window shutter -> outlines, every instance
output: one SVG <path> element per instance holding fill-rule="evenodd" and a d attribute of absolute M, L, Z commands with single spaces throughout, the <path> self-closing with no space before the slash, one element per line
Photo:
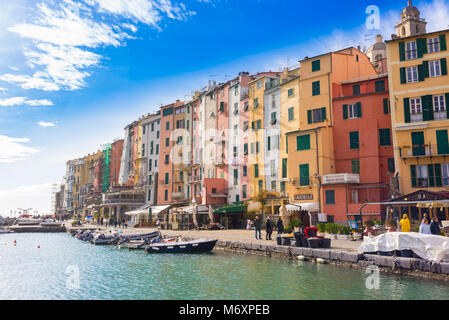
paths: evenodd
<path fill-rule="evenodd" d="M 435 183 L 434 166 L 432 164 L 428 164 L 429 181 L 429 187 L 435 187 Z"/>
<path fill-rule="evenodd" d="M 444 34 L 443 34 L 439 36 L 440 45 L 440 49 L 441 51 L 445 51 L 447 50 L 446 43 L 446 38 Z"/>
<path fill-rule="evenodd" d="M 384 98 L 383 101 L 383 110 L 384 114 L 389 114 L 388 105 L 389 103 L 388 98 Z"/>
<path fill-rule="evenodd" d="M 437 148 L 438 154 L 449 154 L 449 146 L 448 131 L 446 130 L 437 130 L 436 132 Z"/>
<path fill-rule="evenodd" d="M 405 84 L 407 83 L 406 74 L 406 69 L 404 68 L 400 68 L 400 78 L 401 84 Z"/>
<path fill-rule="evenodd" d="M 420 38 L 416 40 L 417 48 L 417 54 L 418 58 L 422 58 L 424 53 L 423 50 L 424 52 L 423 45 L 423 41 L 421 40 L 424 40 Z"/>
<path fill-rule="evenodd" d="M 432 95 L 427 95 L 421 97 L 423 109 L 423 120 L 425 121 L 429 121 L 434 120 L 434 115 L 433 106 Z"/>
<path fill-rule="evenodd" d="M 447 115 L 447 119 L 449 119 L 449 93 L 446 93 L 445 96 L 446 109 Z"/>
<path fill-rule="evenodd" d="M 434 164 L 435 178 L 435 186 L 438 187 L 442 187 L 442 177 L 441 168 L 441 164 Z"/>
<path fill-rule="evenodd" d="M 427 61 L 423 61 L 424 76 L 425 78 L 429 78 L 429 62 Z"/>
<path fill-rule="evenodd" d="M 326 109 L 324 106 L 321 110 L 322 117 L 322 121 L 325 121 L 326 119 Z"/>
<path fill-rule="evenodd" d="M 404 98 L 404 121 L 405 123 L 409 123 L 411 122 L 410 115 L 410 99 L 408 98 Z"/>
<path fill-rule="evenodd" d="M 405 61 L 405 46 L 404 42 L 399 42 L 399 53 L 400 61 Z"/>
<path fill-rule="evenodd" d="M 414 186 L 414 189 L 417 185 L 416 174 L 416 165 L 412 165 L 410 166 L 411 170 L 411 182 L 413 188 Z"/>
<path fill-rule="evenodd" d="M 309 165 L 307 164 L 303 164 L 305 165 L 300 165 L 299 169 L 300 173 L 300 186 L 305 186 L 309 185 Z"/>
<path fill-rule="evenodd" d="M 288 137 L 286 134 L 286 152 L 288 155 Z"/>
<path fill-rule="evenodd" d="M 424 64 L 420 64 L 422 65 L 418 65 L 418 80 L 421 82 L 425 80 L 425 69 Z"/>
<path fill-rule="evenodd" d="M 267 138 L 267 150 L 270 151 L 271 149 L 271 138 L 269 135 Z"/>
<path fill-rule="evenodd" d="M 343 106 L 343 120 L 349 119 L 348 118 L 348 106 L 349 105 L 345 104 Z"/>
<path fill-rule="evenodd" d="M 287 178 L 287 159 L 285 158 L 286 159 L 282 159 L 282 178 Z"/>
<path fill-rule="evenodd" d="M 307 113 L 308 124 L 312 124 L 312 111 L 310 110 L 308 110 Z"/>
<path fill-rule="evenodd" d="M 423 52 L 425 54 L 429 53 L 428 52 L 428 47 L 427 38 L 422 38 Z"/>
<path fill-rule="evenodd" d="M 441 67 L 441 73 L 442 75 L 446 75 L 448 74 L 447 65 L 447 60 L 446 58 L 442 58 L 440 61 Z"/>
<path fill-rule="evenodd" d="M 361 118 L 362 117 L 362 113 L 361 102 L 357 102 L 356 105 L 357 110 L 357 114 L 358 118 Z"/>

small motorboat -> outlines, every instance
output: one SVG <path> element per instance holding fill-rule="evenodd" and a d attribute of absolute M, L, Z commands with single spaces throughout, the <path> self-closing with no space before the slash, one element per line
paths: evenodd
<path fill-rule="evenodd" d="M 0 234 L 14 233 L 13 232 L 13 231 L 6 229 L 0 229 Z"/>
<path fill-rule="evenodd" d="M 197 239 L 199 240 L 185 241 L 173 241 L 165 242 L 153 243 L 144 247 L 145 251 L 148 253 L 202 253 L 209 252 L 213 249 L 216 244 L 217 240 L 215 239 Z"/>
<path fill-rule="evenodd" d="M 91 240 L 91 243 L 97 245 L 113 245 L 119 243 L 120 239 L 120 236 L 117 234 L 109 236 L 105 236 L 104 234 L 100 234 L 95 237 L 95 238 Z"/>
<path fill-rule="evenodd" d="M 126 237 L 127 236 L 120 236 L 121 240 L 119 244 L 121 248 L 136 249 L 143 249 L 144 246 L 150 244 L 153 239 L 161 237 L 160 236 L 160 231 L 156 231 L 148 234 L 136 235 L 134 235 Z"/>
<path fill-rule="evenodd" d="M 45 220 L 39 224 L 42 226 L 45 227 L 59 227 L 63 224 L 61 222 L 57 222 L 49 219 L 50 220 Z"/>
<path fill-rule="evenodd" d="M 145 240 L 129 240 L 129 241 L 122 243 L 120 243 L 120 247 L 122 248 L 131 249 L 143 249 L 144 246 L 148 244 L 149 243 Z"/>

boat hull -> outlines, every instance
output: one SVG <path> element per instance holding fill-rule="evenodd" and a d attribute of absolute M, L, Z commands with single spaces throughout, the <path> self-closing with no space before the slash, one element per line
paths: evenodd
<path fill-rule="evenodd" d="M 212 251 L 216 244 L 217 240 L 200 239 L 200 240 L 184 242 L 162 243 L 152 244 L 144 247 L 147 253 L 203 253 Z"/>

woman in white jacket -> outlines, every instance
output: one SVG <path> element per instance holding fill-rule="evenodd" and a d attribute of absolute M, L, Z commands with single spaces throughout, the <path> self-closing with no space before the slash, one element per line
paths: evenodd
<path fill-rule="evenodd" d="M 419 231 L 420 234 L 431 234 L 431 231 L 429 223 L 428 223 L 427 219 L 424 218 L 420 226 Z"/>

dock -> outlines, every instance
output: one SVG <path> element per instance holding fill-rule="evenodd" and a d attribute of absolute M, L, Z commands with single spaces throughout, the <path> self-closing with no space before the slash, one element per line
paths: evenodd
<path fill-rule="evenodd" d="M 66 228 L 64 225 L 58 226 L 42 226 L 38 225 L 28 226 L 22 226 L 14 225 L 9 227 L 9 231 L 10 230 L 16 233 L 59 233 L 66 232 Z"/>

